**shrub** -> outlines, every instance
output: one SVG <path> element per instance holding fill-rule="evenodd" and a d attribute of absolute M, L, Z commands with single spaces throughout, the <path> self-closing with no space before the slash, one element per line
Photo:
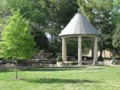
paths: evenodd
<path fill-rule="evenodd" d="M 104 61 L 104 60 L 100 55 L 98 58 L 98 61 Z"/>

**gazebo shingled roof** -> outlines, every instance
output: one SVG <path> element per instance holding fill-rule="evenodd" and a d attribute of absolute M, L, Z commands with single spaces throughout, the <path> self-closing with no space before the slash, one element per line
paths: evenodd
<path fill-rule="evenodd" d="M 68 24 L 62 31 L 62 32 L 58 35 L 62 37 L 63 36 L 79 35 L 100 35 L 90 22 L 79 12 L 71 19 L 71 20 Z"/>

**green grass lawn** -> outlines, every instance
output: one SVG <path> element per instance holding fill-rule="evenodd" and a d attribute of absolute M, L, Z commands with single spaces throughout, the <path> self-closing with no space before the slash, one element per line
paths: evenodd
<path fill-rule="evenodd" d="M 45 68 L 33 69 L 23 70 L 19 70 L 19 78 L 21 79 L 17 80 L 15 78 L 15 72 L 12 70 L 0 70 L 0 90 L 120 90 L 120 68 L 116 67 L 94 67 L 90 66 L 92 67 L 78 68 Z"/>

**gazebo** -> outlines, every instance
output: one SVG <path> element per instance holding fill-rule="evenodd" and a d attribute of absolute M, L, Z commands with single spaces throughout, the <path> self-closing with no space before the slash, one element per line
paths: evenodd
<path fill-rule="evenodd" d="M 93 65 L 95 65 L 97 61 L 98 57 L 97 53 L 98 51 L 98 45 L 97 47 L 98 39 L 99 35 L 100 35 L 90 22 L 83 16 L 79 10 L 78 9 L 78 13 L 76 13 L 76 14 L 71 20 L 68 24 L 62 31 L 59 35 L 61 37 L 62 41 L 62 58 L 64 63 L 67 62 L 67 52 L 66 39 L 71 38 L 77 38 L 78 40 L 78 65 L 82 65 L 82 39 L 83 37 L 92 38 L 94 39 L 94 43 L 93 56 Z"/>

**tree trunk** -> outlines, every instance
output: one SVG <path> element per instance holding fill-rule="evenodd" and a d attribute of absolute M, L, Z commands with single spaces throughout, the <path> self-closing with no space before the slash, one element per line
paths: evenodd
<path fill-rule="evenodd" d="M 16 60 L 16 79 L 18 79 L 18 60 Z"/>
<path fill-rule="evenodd" d="M 94 53 L 94 49 L 93 46 L 91 51 L 92 53 L 92 60 L 94 55 L 93 51 Z"/>
<path fill-rule="evenodd" d="M 99 57 L 103 58 L 102 54 L 103 50 L 101 48 L 100 52 L 100 56 Z"/>

